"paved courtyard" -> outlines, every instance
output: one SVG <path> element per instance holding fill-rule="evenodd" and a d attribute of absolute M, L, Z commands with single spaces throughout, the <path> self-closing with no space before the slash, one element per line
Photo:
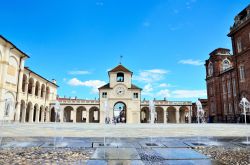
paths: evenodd
<path fill-rule="evenodd" d="M 110 125 L 100 124 L 85 124 L 61 123 L 53 124 L 55 123 L 31 124 L 17 124 L 19 123 L 10 124 L 6 123 L 1 125 L 1 132 L 0 136 L 5 137 L 51 137 L 55 136 L 62 137 L 196 137 L 200 136 L 207 137 L 211 136 L 212 137 L 220 136 L 227 137 L 241 137 L 250 136 L 250 125 L 238 124 L 136 124 L 119 124 L 115 125 L 111 124 Z"/>
<path fill-rule="evenodd" d="M 89 164 L 100 165 L 104 164 L 125 165 L 133 164 L 137 165 L 162 164 L 173 164 L 177 165 L 184 164 L 199 164 L 210 165 L 221 164 L 221 159 L 229 160 L 233 156 L 237 156 L 240 158 L 231 160 L 233 164 L 238 163 L 242 164 L 250 162 L 250 158 L 249 143 L 245 144 L 248 140 L 250 133 L 250 126 L 241 124 L 169 124 L 165 125 L 161 124 L 149 124 L 129 125 L 121 124 L 115 125 L 93 124 L 72 124 L 74 123 L 64 124 L 58 123 L 28 124 L 6 123 L 1 126 L 0 164 L 64 164 Z M 211 156 L 214 149 L 218 153 L 227 152 L 223 155 L 230 155 L 226 158 L 223 156 L 217 157 L 217 155 Z M 207 148 L 204 150 L 199 150 L 199 148 Z M 227 147 L 231 147 L 228 149 L 223 149 Z M 228 162 L 223 163 L 228 164 Z"/>

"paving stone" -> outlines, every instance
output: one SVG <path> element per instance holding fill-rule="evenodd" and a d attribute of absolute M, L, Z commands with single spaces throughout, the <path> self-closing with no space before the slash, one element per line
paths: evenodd
<path fill-rule="evenodd" d="M 88 160 L 84 163 L 86 163 L 86 165 L 108 165 L 107 161 L 105 160 Z"/>
<path fill-rule="evenodd" d="M 172 140 L 170 141 L 168 141 L 162 142 L 163 145 L 169 148 L 189 148 L 190 146 L 186 144 L 181 141 L 175 140 L 177 141 Z"/>
<path fill-rule="evenodd" d="M 5 148 L 22 148 L 26 147 L 24 148 L 31 147 L 39 147 L 44 144 L 42 143 L 44 142 L 34 142 L 30 141 L 32 142 L 26 141 L 20 141 L 22 142 L 18 141 L 13 141 L 11 142 L 7 142 L 0 147 Z"/>
<path fill-rule="evenodd" d="M 137 149 L 131 148 L 97 148 L 93 155 L 92 155 L 91 159 L 98 159 L 115 160 L 138 160 L 141 158 L 136 150 Z"/>
<path fill-rule="evenodd" d="M 163 164 L 170 165 L 224 165 L 216 161 L 210 160 L 167 160 L 163 162 Z"/>
<path fill-rule="evenodd" d="M 110 165 L 144 165 L 144 163 L 140 160 L 109 160 L 108 163 Z"/>
<path fill-rule="evenodd" d="M 204 155 L 199 153 L 191 149 L 185 148 L 154 148 L 153 150 L 160 154 L 164 159 L 173 159 L 177 160 L 186 159 L 207 159 L 209 158 Z"/>

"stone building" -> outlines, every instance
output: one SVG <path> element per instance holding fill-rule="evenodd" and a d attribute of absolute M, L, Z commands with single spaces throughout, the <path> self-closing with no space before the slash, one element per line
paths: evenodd
<path fill-rule="evenodd" d="M 141 91 L 143 90 L 132 83 L 132 77 L 133 73 L 122 65 L 121 64 L 116 67 L 108 72 L 109 78 L 109 83 L 99 88 L 99 100 L 85 100 L 77 99 L 57 98 L 60 103 L 60 122 L 72 122 L 95 123 L 104 123 L 107 119 L 111 120 L 115 118 L 116 122 L 133 124 L 142 123 L 150 123 L 150 101 L 141 100 Z M 191 116 L 192 102 L 173 101 L 161 100 L 153 100 L 154 107 L 153 105 L 155 119 L 154 123 L 191 123 Z M 51 121 L 55 121 L 55 108 L 52 107 L 51 113 Z"/>
<path fill-rule="evenodd" d="M 233 54 L 231 55 L 229 49 L 221 48 L 216 49 L 210 53 L 210 56 L 205 65 L 206 67 L 206 75 L 207 89 L 208 101 L 209 113 L 210 121 L 215 122 L 239 122 L 243 120 L 242 111 L 243 110 L 239 107 L 239 103 L 242 97 L 246 97 L 249 101 L 250 99 L 250 36 L 250 4 L 236 16 L 233 26 L 230 29 L 228 36 L 231 37 L 232 42 Z M 250 121 L 250 117 L 248 113 L 248 122 Z"/>
<path fill-rule="evenodd" d="M 0 120 L 11 121 L 15 121 L 25 123 L 56 122 L 54 121 L 80 123 L 104 123 L 108 120 L 114 120 L 120 123 L 150 123 L 151 115 L 154 116 L 154 123 L 191 123 L 192 107 L 192 102 L 171 101 L 163 100 L 157 100 L 151 101 L 141 100 L 141 91 L 143 90 L 132 83 L 132 77 L 133 73 L 122 65 L 121 64 L 108 72 L 109 78 L 109 83 L 99 88 L 99 100 L 93 100 L 71 99 L 57 97 L 57 86 L 55 80 L 50 81 L 26 67 L 23 65 L 29 56 L 24 53 L 13 44 L 2 36 L 0 36 L 0 73 L 1 77 L 0 82 Z M 154 112 L 153 115 L 150 113 L 152 108 Z M 154 105 L 150 109 L 150 103 Z M 59 103 L 59 109 L 56 107 Z"/>
<path fill-rule="evenodd" d="M 28 68 L 24 66 L 26 60 L 29 56 L 16 47 L 16 46 L 2 36 L 0 36 L 0 100 L 0 120 L 12 121 L 29 122 L 40 122 L 49 121 L 50 111 L 49 107 L 52 102 L 55 102 L 57 93 L 57 85 L 53 82 L 49 81 Z"/>

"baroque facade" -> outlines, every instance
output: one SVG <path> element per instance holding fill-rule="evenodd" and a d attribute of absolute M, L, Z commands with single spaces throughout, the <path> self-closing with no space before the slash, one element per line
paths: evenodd
<path fill-rule="evenodd" d="M 240 101 L 243 96 L 250 100 L 250 37 L 250 5 L 243 10 L 235 17 L 234 25 L 230 29 L 228 36 L 231 37 L 233 53 L 231 56 L 229 49 L 221 48 L 216 49 L 210 53 L 210 56 L 205 65 L 206 69 L 206 73 L 207 91 L 208 101 L 209 117 L 211 122 L 243 122 L 243 117 L 242 110 L 239 106 Z M 250 115 L 248 112 L 247 117 L 248 122 L 250 122 Z"/>
<path fill-rule="evenodd" d="M 109 83 L 99 88 L 99 100 L 89 100 L 62 98 L 57 97 L 57 89 L 58 87 L 55 80 L 50 81 L 26 67 L 24 65 L 29 56 L 24 53 L 13 44 L 2 36 L 0 36 L 0 73 L 1 77 L 0 82 L 0 120 L 21 122 L 24 123 L 34 123 L 53 122 L 58 121 L 62 122 L 85 123 L 104 123 L 113 120 L 119 123 L 127 123 L 131 124 L 144 123 L 191 123 L 192 107 L 192 102 L 173 101 L 161 100 L 155 100 L 149 101 L 145 100 L 141 101 L 141 93 L 142 89 L 131 83 L 133 73 L 122 65 L 121 64 L 108 72 L 109 78 Z M 151 109 L 153 109 L 154 122 L 151 122 Z M 55 108 L 58 103 L 60 108 L 60 109 Z"/>
<path fill-rule="evenodd" d="M 1 75 L 0 84 L 0 120 L 10 121 L 29 122 L 40 122 L 49 121 L 50 111 L 50 104 L 56 100 L 57 90 L 57 86 L 54 81 L 50 81 L 44 78 L 28 68 L 24 66 L 25 60 L 30 57 L 15 46 L 15 45 L 2 36 L 0 36 L 0 77 Z"/>
<path fill-rule="evenodd" d="M 121 64 L 116 67 L 108 72 L 109 78 L 109 83 L 99 88 L 99 100 L 87 100 L 63 98 L 57 98 L 60 104 L 59 117 L 60 122 L 71 122 L 78 123 L 76 122 L 87 123 L 105 123 L 107 119 L 111 120 L 115 120 L 115 122 L 122 123 L 136 124 L 141 123 L 150 123 L 150 101 L 141 100 L 141 91 L 143 90 L 132 83 L 132 77 L 133 73 L 122 65 Z M 155 100 L 153 101 L 154 117 L 155 115 L 154 123 L 191 123 L 191 118 L 192 102 L 171 101 L 163 100 Z M 56 108 L 52 107 L 51 114 L 51 120 L 52 122 L 56 120 L 55 115 Z"/>

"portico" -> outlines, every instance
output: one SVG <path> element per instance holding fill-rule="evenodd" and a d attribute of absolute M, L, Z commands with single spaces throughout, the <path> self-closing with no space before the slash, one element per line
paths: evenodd
<path fill-rule="evenodd" d="M 118 66 L 108 72 L 109 78 L 109 83 L 99 88 L 99 100 L 89 100 L 65 98 L 57 98 L 60 103 L 59 117 L 58 121 L 62 122 L 83 123 L 104 123 L 108 121 L 112 121 L 118 123 L 138 124 L 139 123 L 150 123 L 150 117 L 151 111 L 148 100 L 141 101 L 141 93 L 142 89 L 133 84 L 132 83 L 132 75 L 134 74 L 122 65 L 118 65 Z M 155 118 L 154 123 L 160 123 L 164 124 L 171 123 L 191 123 L 191 116 L 192 102 L 173 101 L 161 100 L 154 100 L 154 109 L 153 109 Z M 52 116 L 56 114 L 52 103 L 51 108 L 51 122 L 55 121 L 55 117 Z"/>

